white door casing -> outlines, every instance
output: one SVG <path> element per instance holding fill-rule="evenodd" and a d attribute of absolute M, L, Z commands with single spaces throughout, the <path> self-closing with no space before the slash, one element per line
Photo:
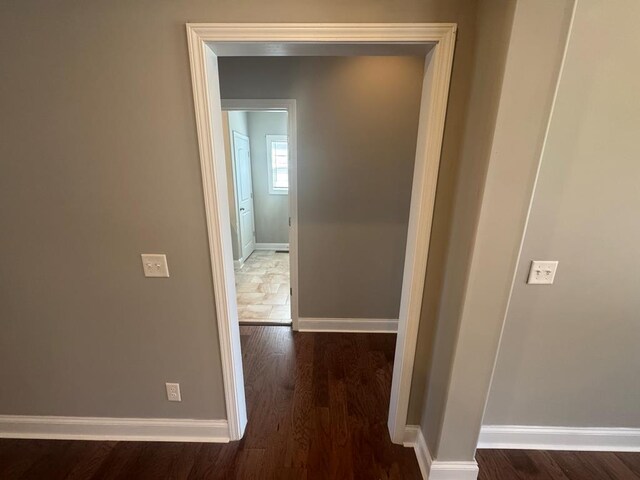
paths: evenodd
<path fill-rule="evenodd" d="M 239 132 L 233 131 L 233 154 L 236 174 L 235 178 L 236 182 L 236 200 L 238 212 L 239 223 L 238 227 L 241 247 L 241 256 L 243 260 L 247 259 L 255 249 L 255 226 L 250 152 L 249 138 Z"/>
<path fill-rule="evenodd" d="M 217 56 L 262 56 L 275 55 L 272 45 L 276 44 L 282 54 L 296 55 L 303 51 L 313 55 L 362 54 L 363 47 L 378 49 L 387 46 L 406 47 L 427 46 L 425 64 L 405 261 L 388 422 L 389 432 L 393 441 L 402 444 L 404 439 L 429 245 L 455 42 L 456 25 L 451 23 L 380 23 L 376 24 L 252 23 L 201 23 L 186 25 L 190 59 L 205 208 L 215 300 L 216 316 L 221 354 L 225 399 L 230 440 L 239 440 L 242 436 L 247 422 L 239 331 L 235 301 L 235 287 L 227 192 L 218 65 Z M 296 139 L 290 137 L 290 146 Z"/>

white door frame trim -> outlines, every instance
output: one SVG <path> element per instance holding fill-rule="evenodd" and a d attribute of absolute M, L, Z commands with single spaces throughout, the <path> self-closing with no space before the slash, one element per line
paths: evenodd
<path fill-rule="evenodd" d="M 404 436 L 427 262 L 428 251 L 455 42 L 456 25 L 447 23 L 331 24 L 186 24 L 187 31 L 207 225 L 224 383 L 225 400 L 231 440 L 241 439 L 246 425 L 246 413 L 232 255 L 224 154 L 217 56 L 208 45 L 236 43 L 237 49 L 255 53 L 255 45 L 261 43 L 325 45 L 338 48 L 364 44 L 375 45 L 429 44 L 434 46 L 426 56 L 404 270 L 388 424 L 392 440 L 401 445 Z"/>
<path fill-rule="evenodd" d="M 298 228 L 297 205 L 297 138 L 296 99 L 221 99 L 222 110 L 229 111 L 286 111 L 288 115 L 287 119 L 288 123 L 287 127 L 289 140 L 289 189 L 288 193 L 290 225 L 289 232 L 289 243 L 285 247 L 289 250 L 290 262 L 291 310 L 292 328 L 298 331 Z M 257 250 L 260 244 L 256 243 Z M 280 249 L 284 249 L 281 244 Z"/>

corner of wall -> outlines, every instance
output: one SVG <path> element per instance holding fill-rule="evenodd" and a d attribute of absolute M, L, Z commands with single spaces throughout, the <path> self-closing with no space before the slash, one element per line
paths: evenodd
<path fill-rule="evenodd" d="M 431 338 L 427 339 L 432 346 L 427 362 L 426 383 L 422 400 L 421 428 L 429 433 L 426 437 L 432 452 L 436 452 L 447 392 L 447 388 L 461 312 L 462 299 L 465 294 L 471 257 L 479 216 L 483 189 L 491 151 L 492 140 L 497 117 L 501 90 L 515 9 L 513 3 L 506 9 L 502 2 L 497 0 L 481 3 L 477 13 L 478 24 L 474 39 L 475 49 L 471 88 L 462 143 L 460 165 L 457 173 L 456 188 L 446 262 L 443 266 L 446 272 L 437 309 L 431 309 L 438 321 L 431 322 Z"/>
<path fill-rule="evenodd" d="M 502 88 L 499 92 L 498 108 L 478 221 L 465 290 L 455 298 L 461 303 L 461 313 L 453 336 L 441 344 L 436 341 L 435 355 L 441 354 L 433 368 L 440 370 L 440 378 L 428 384 L 435 389 L 427 398 L 422 424 L 427 428 L 425 432 L 438 460 L 469 460 L 473 459 L 498 346 L 499 339 L 536 171 L 559 69 L 569 25 L 564 14 L 568 3 L 549 0 L 519 0 L 514 14 L 511 33 L 504 45 L 507 49 Z M 483 274 L 488 270 L 493 271 L 493 282 L 487 282 Z M 546 35 L 540 36 L 539 25 L 546 25 Z M 518 163 L 513 162 L 514 152 L 518 152 Z"/>

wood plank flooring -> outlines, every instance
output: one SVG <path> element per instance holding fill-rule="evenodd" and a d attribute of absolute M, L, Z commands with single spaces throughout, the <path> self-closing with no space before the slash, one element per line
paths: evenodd
<path fill-rule="evenodd" d="M 130 442 L 95 442 L 28 440 L 0 440 L 0 480 L 163 479 L 279 479 L 365 479 L 380 480 L 421 478 L 413 450 L 390 443 L 386 425 L 395 341 L 395 335 L 380 334 L 294 333 L 287 327 L 241 326 L 241 334 L 249 421 L 243 441 L 226 444 Z M 558 452 L 503 450 L 479 450 L 477 456 L 480 467 L 479 480 L 640 480 L 640 454 L 600 452 Z"/>
<path fill-rule="evenodd" d="M 517 450 L 478 450 L 476 456 L 480 469 L 478 480 L 592 480 L 640 480 L 640 453 L 600 452 L 543 451 Z"/>

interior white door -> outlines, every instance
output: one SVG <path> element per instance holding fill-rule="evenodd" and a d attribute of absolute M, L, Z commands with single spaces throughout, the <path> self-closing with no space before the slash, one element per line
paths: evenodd
<path fill-rule="evenodd" d="M 253 198 L 249 137 L 233 130 L 233 143 L 236 177 L 237 209 L 238 207 L 239 230 L 242 257 L 245 261 L 251 253 L 255 250 L 255 236 Z"/>

